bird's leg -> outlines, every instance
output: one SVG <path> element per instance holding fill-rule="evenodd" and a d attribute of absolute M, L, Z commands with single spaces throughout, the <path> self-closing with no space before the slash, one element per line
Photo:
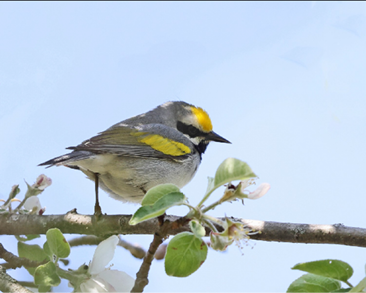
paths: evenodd
<path fill-rule="evenodd" d="M 98 173 L 94 173 L 95 179 L 95 193 L 96 197 L 94 211 L 94 215 L 98 217 L 103 214 L 102 213 L 101 208 L 99 204 L 99 193 L 98 195 L 99 187 L 99 180 Z"/>

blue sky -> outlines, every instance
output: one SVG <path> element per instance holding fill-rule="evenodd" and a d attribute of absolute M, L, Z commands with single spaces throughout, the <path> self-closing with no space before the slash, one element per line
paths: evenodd
<path fill-rule="evenodd" d="M 211 213 L 216 216 L 226 215 L 261 220 L 317 224 L 343 223 L 348 226 L 365 227 L 365 201 L 366 93 L 365 77 L 366 69 L 366 7 L 364 2 L 312 2 L 66 2 L 0 2 L 0 123 L 0 198 L 5 198 L 13 184 L 19 183 L 22 190 L 26 189 L 24 179 L 31 184 L 42 172 L 53 179 L 53 184 L 39 198 L 49 214 L 62 214 L 76 207 L 80 213 L 92 214 L 94 202 L 94 186 L 82 173 L 62 167 L 44 169 L 37 164 L 66 152 L 65 147 L 73 146 L 120 121 L 149 110 L 167 101 L 182 100 L 204 108 L 210 115 L 215 131 L 232 142 L 232 144 L 210 144 L 196 176 L 183 190 L 192 203 L 198 203 L 206 188 L 206 176 L 213 176 L 218 165 L 227 157 L 235 157 L 247 162 L 260 178 L 259 182 L 269 182 L 272 190 L 260 200 L 222 205 Z M 330 258 L 340 259 L 350 263 L 356 269 L 351 284 L 364 277 L 365 250 L 360 248 L 324 245 L 252 242 L 241 250 L 233 246 L 225 253 L 210 252 L 207 260 L 195 274 L 183 279 L 166 277 L 162 261 L 153 264 L 147 291 L 214 292 L 283 292 L 302 273 L 290 270 L 295 263 Z M 102 210 L 109 214 L 131 214 L 138 206 L 118 202 L 101 193 Z M 134 276 L 141 264 L 122 249 L 116 253 L 114 267 Z M 94 248 L 78 248 L 72 251 L 70 268 L 75 268 L 91 259 Z M 139 243 L 147 249 L 152 236 L 127 236 L 126 240 Z M 0 240 L 7 249 L 14 251 L 16 242 L 10 237 L 2 236 Z M 28 278 L 24 270 L 11 271 L 12 276 L 22 280 Z M 183 214 L 185 210 L 176 209 L 170 213 Z M 64 282 L 60 290 L 69 290 Z"/>

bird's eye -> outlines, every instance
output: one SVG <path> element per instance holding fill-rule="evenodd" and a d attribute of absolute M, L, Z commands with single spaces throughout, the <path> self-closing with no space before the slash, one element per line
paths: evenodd
<path fill-rule="evenodd" d="M 197 136 L 197 135 L 199 131 L 197 128 L 191 125 L 189 125 L 188 128 L 188 134 L 192 137 Z"/>

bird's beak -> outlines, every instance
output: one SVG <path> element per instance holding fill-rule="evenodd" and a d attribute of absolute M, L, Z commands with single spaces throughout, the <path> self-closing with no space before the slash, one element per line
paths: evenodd
<path fill-rule="evenodd" d="M 224 143 L 230 143 L 231 145 L 231 142 L 214 132 L 213 131 L 209 133 L 206 136 L 206 140 L 211 141 L 219 142 Z"/>

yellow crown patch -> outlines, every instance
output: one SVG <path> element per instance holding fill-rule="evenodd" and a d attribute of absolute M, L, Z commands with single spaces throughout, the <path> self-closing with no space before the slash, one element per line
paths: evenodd
<path fill-rule="evenodd" d="M 209 116 L 206 111 L 205 111 L 201 108 L 191 107 L 193 113 L 196 117 L 199 124 L 205 132 L 209 132 L 212 131 L 212 124 Z"/>

